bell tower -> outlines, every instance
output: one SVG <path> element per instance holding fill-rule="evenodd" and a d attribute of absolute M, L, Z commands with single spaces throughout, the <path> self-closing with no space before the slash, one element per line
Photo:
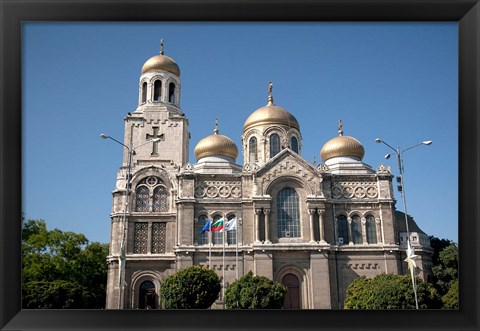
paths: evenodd
<path fill-rule="evenodd" d="M 125 125 L 124 144 L 135 150 L 135 162 L 139 165 L 159 165 L 180 167 L 188 163 L 189 135 L 188 120 L 180 107 L 180 93 L 181 89 L 180 70 L 176 62 L 164 53 L 164 48 L 162 39 L 159 54 L 148 59 L 142 67 L 139 83 L 139 93 L 138 106 L 134 112 L 125 117 Z M 134 148 L 141 145 L 141 148 Z M 147 143 L 148 139 L 152 142 Z"/>

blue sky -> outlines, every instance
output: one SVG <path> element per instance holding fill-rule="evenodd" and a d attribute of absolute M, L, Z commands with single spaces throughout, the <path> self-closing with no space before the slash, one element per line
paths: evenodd
<path fill-rule="evenodd" d="M 181 107 L 191 123 L 190 162 L 195 163 L 193 149 L 198 141 L 213 131 L 215 118 L 219 117 L 219 131 L 235 141 L 240 150 L 243 123 L 250 114 L 267 103 L 268 82 L 272 80 L 275 103 L 291 112 L 300 123 L 302 138 L 302 155 L 307 161 L 320 160 L 319 152 L 325 142 L 337 135 L 337 121 L 342 118 L 345 135 L 353 136 L 362 143 L 366 151 L 363 161 L 376 169 L 381 164 L 391 167 L 394 174 L 399 174 L 395 159 L 385 160 L 384 155 L 390 152 L 387 146 L 373 142 L 377 137 L 402 150 L 425 140 L 433 140 L 433 145 L 415 148 L 404 154 L 406 196 L 408 211 L 427 234 L 458 241 L 458 89 L 457 22 L 409 23 L 67 23 L 30 23 L 23 25 L 23 109 L 22 146 L 23 210 L 27 219 L 45 219 L 48 227 L 85 234 L 90 241 L 109 242 L 112 193 L 123 153 L 121 146 L 99 137 L 102 132 L 123 141 L 124 115 L 135 110 L 138 102 L 138 84 L 141 67 L 146 60 L 159 52 L 161 38 L 165 39 L 165 54 L 173 58 L 181 68 Z M 400 194 L 395 190 L 398 210 L 404 211 Z M 240 154 L 237 163 L 244 162 Z"/>

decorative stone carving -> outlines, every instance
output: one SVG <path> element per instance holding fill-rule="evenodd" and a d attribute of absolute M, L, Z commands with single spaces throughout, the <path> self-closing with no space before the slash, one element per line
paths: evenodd
<path fill-rule="evenodd" d="M 194 191 L 195 198 L 220 198 L 225 199 L 230 198 L 232 199 L 241 197 L 241 181 L 201 181 L 196 184 Z"/>
<path fill-rule="evenodd" d="M 332 188 L 331 195 L 333 199 L 374 199 L 378 197 L 377 182 L 335 182 Z"/>

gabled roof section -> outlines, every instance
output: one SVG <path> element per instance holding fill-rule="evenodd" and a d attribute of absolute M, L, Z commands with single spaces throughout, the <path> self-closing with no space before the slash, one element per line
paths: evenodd
<path fill-rule="evenodd" d="M 278 167 L 280 171 L 284 168 L 294 169 L 295 168 L 298 172 L 301 168 L 303 173 L 307 173 L 312 176 L 316 177 L 321 175 L 320 171 L 318 170 L 309 163 L 303 159 L 300 155 L 294 152 L 290 148 L 285 148 L 263 165 L 256 171 L 256 177 L 262 176 L 270 170 L 274 168 Z M 284 164 L 284 160 L 289 164 Z M 286 160 L 288 158 L 291 160 Z"/>

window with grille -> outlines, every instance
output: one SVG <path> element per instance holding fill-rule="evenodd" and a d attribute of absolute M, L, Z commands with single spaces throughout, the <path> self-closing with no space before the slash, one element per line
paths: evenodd
<path fill-rule="evenodd" d="M 143 185 L 139 185 L 136 190 L 136 207 L 135 211 L 140 212 L 148 212 L 149 210 L 149 189 L 147 186 Z"/>
<path fill-rule="evenodd" d="M 148 229 L 148 223 L 144 222 L 136 222 L 134 225 L 134 254 L 146 254 L 147 252 Z"/>
<path fill-rule="evenodd" d="M 168 211 L 168 195 L 167 188 L 159 177 L 150 176 L 143 179 L 137 186 L 135 191 L 136 195 L 135 202 L 135 212 L 163 212 Z"/>
<path fill-rule="evenodd" d="M 353 243 L 355 244 L 359 244 L 363 243 L 362 233 L 362 229 L 361 220 L 360 216 L 356 215 L 352 217 L 352 231 Z"/>
<path fill-rule="evenodd" d="M 166 223 L 164 222 L 153 222 L 152 225 L 151 252 L 154 254 L 158 254 L 165 253 L 166 249 L 165 245 L 166 231 Z"/>
<path fill-rule="evenodd" d="M 290 188 L 283 188 L 278 194 L 276 199 L 277 209 L 277 232 L 278 238 L 291 238 L 300 237 L 300 223 L 299 200 L 298 195 L 296 191 Z"/>
<path fill-rule="evenodd" d="M 348 244 L 349 242 L 348 226 L 348 222 L 346 216 L 340 214 L 337 218 L 338 238 L 338 243 L 341 244 Z"/>
<path fill-rule="evenodd" d="M 161 185 L 154 188 L 153 201 L 153 210 L 154 212 L 167 211 L 167 191 L 165 186 Z"/>
<path fill-rule="evenodd" d="M 278 134 L 274 134 L 276 133 L 270 135 L 270 157 L 273 157 L 280 152 L 280 139 L 278 135 Z"/>
<path fill-rule="evenodd" d="M 377 243 L 376 224 L 376 222 L 374 216 L 370 215 L 366 217 L 366 235 L 367 241 L 369 244 L 373 244 Z"/>

